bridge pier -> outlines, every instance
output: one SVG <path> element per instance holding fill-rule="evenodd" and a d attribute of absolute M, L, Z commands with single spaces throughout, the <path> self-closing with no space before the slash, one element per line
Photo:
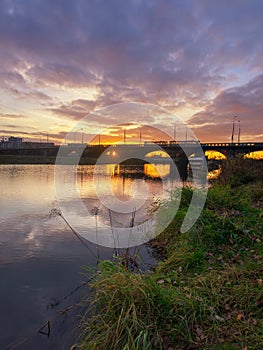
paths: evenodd
<path fill-rule="evenodd" d="M 176 178 L 178 174 L 179 174 L 181 181 L 186 181 L 188 177 L 188 162 L 189 164 L 187 157 L 180 159 L 174 159 L 175 166 L 177 168 L 177 172 L 174 168 L 174 167 L 171 167 L 170 175 L 174 178 Z"/>

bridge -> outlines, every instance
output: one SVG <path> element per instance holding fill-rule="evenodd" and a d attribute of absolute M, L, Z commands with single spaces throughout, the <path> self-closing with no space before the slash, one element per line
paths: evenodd
<path fill-rule="evenodd" d="M 233 157 L 237 155 L 245 155 L 252 152 L 263 151 L 263 142 L 231 143 L 215 143 L 211 142 L 205 143 L 200 143 L 197 141 L 154 141 L 148 142 L 129 144 L 127 143 L 111 145 L 85 144 L 69 144 L 65 146 L 68 150 L 68 154 L 82 150 L 84 150 L 83 154 L 92 157 L 98 157 L 110 146 L 125 150 L 127 155 L 135 152 L 133 151 L 140 149 L 140 153 L 145 155 L 150 152 L 155 150 L 157 151 L 161 149 L 169 155 L 173 159 L 180 157 L 185 153 L 188 158 L 198 148 L 199 144 L 203 152 L 210 151 L 217 151 L 223 154 L 227 157 Z M 44 143 L 41 148 L 30 147 L 10 148 L 8 149 L 0 147 L 0 155 L 21 155 L 44 156 L 56 156 L 60 146 L 50 146 L 44 147 Z"/>
<path fill-rule="evenodd" d="M 74 161 L 81 164 L 95 164 L 98 158 L 102 155 L 100 161 L 106 163 L 119 163 L 129 159 L 140 159 L 146 162 L 158 162 L 167 163 L 167 159 L 159 157 L 159 159 L 149 158 L 149 153 L 162 151 L 167 153 L 176 165 L 180 175 L 181 179 L 186 180 L 188 173 L 188 167 L 190 162 L 191 168 L 201 166 L 205 151 L 217 151 L 223 154 L 227 157 L 233 157 L 239 155 L 243 156 L 249 153 L 257 151 L 263 151 L 263 143 L 257 143 L 253 142 L 245 143 L 200 143 L 196 141 L 156 141 L 154 142 L 147 142 L 130 144 L 126 143 L 110 145 L 75 144 L 63 145 L 65 151 L 64 154 L 68 158 L 68 162 L 72 165 Z M 0 149 L 1 162 L 16 162 L 29 163 L 37 161 L 41 164 L 45 163 L 49 158 L 49 161 L 55 163 L 57 154 L 59 150 L 59 146 L 35 148 Z"/>
<path fill-rule="evenodd" d="M 96 154 L 100 154 L 109 147 L 111 151 L 109 151 L 108 156 L 124 154 L 126 157 L 133 156 L 137 153 L 142 156 L 146 156 L 148 153 L 162 151 L 167 153 L 173 160 L 186 156 L 188 159 L 191 155 L 202 156 L 207 151 L 216 151 L 221 153 L 227 157 L 234 157 L 238 155 L 243 155 L 243 156 L 252 152 L 263 151 L 263 143 L 251 143 L 253 142 L 245 143 L 200 143 L 197 141 L 158 141 L 154 142 L 148 142 L 133 144 L 124 144 L 126 143 L 110 145 L 90 145 L 86 147 L 84 153 L 88 154 L 92 153 Z"/>

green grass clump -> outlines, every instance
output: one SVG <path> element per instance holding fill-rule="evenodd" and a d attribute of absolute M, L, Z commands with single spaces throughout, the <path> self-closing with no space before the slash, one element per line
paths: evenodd
<path fill-rule="evenodd" d="M 84 326 L 85 330 L 80 348 L 84 350 L 101 349 L 109 350 L 208 349 L 217 350 L 245 349 L 256 350 L 263 349 L 263 241 L 262 179 L 255 178 L 255 181 L 240 185 L 223 184 L 218 181 L 209 189 L 206 205 L 198 220 L 192 229 L 185 233 L 180 233 L 180 227 L 190 202 L 192 193 L 191 188 L 185 188 L 182 192 L 180 207 L 173 221 L 151 244 L 162 250 L 161 259 L 153 272 L 146 274 L 132 272 L 120 264 L 106 261 L 100 263 L 98 273 L 91 285 L 94 292 L 93 300 L 87 311 L 87 316 Z"/>

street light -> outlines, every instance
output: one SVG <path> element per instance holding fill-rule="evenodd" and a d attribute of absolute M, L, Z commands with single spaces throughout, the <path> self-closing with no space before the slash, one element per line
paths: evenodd
<path fill-rule="evenodd" d="M 233 120 L 232 129 L 231 143 L 233 144 L 234 142 L 234 138 L 235 126 L 235 122 L 237 118 L 237 116 L 234 116 Z"/>
<path fill-rule="evenodd" d="M 173 138 L 175 142 L 176 140 L 176 123 L 174 123 L 173 127 L 174 125 L 174 129 L 173 132 L 174 130 L 173 135 L 174 133 Z"/>
<path fill-rule="evenodd" d="M 84 135 L 83 132 L 83 128 L 81 128 L 82 134 L 81 142 L 83 145 L 83 139 Z"/>
<path fill-rule="evenodd" d="M 240 124 L 240 120 L 238 120 L 238 127 L 239 125 L 238 132 L 238 145 L 240 143 L 240 139 L 241 129 Z"/>

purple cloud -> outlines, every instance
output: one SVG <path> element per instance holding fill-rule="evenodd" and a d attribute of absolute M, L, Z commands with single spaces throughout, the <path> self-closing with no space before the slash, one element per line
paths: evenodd
<path fill-rule="evenodd" d="M 14 98 L 20 97 L 45 103 L 42 112 L 46 110 L 63 118 L 78 119 L 95 108 L 118 102 L 131 101 L 154 103 L 159 104 L 175 112 L 183 107 L 203 112 L 194 115 L 190 122 L 195 121 L 200 129 L 218 123 L 218 112 L 228 116 L 224 123 L 229 123 L 234 110 L 245 118 L 249 113 L 255 115 L 254 122 L 247 125 L 243 122 L 247 135 L 257 135 L 260 123 L 260 112 L 255 110 L 257 96 L 252 96 L 251 90 L 262 73 L 263 41 L 263 3 L 255 0 L 212 2 L 208 0 L 197 2 L 192 0 L 164 1 L 159 0 L 147 1 L 134 0 L 127 2 L 119 0 L 95 0 L 85 1 L 57 0 L 35 1 L 3 0 L 0 4 L 0 39 L 1 47 L 0 88 Z M 97 92 L 95 100 L 82 101 L 74 97 L 68 101 L 51 100 L 47 90 L 51 85 L 57 88 L 94 88 Z M 252 84 L 246 83 L 255 77 Z M 245 99 L 251 102 L 251 109 Z"/>
<path fill-rule="evenodd" d="M 262 124 L 263 110 L 263 74 L 258 76 L 246 84 L 238 87 L 234 87 L 223 91 L 219 94 L 216 97 L 207 108 L 200 112 L 193 115 L 189 121 L 196 133 L 201 135 L 208 140 L 208 139 L 218 141 L 222 140 L 229 141 L 234 116 L 237 116 L 240 121 L 243 139 L 253 139 L 256 135 L 254 134 L 263 134 Z"/>

